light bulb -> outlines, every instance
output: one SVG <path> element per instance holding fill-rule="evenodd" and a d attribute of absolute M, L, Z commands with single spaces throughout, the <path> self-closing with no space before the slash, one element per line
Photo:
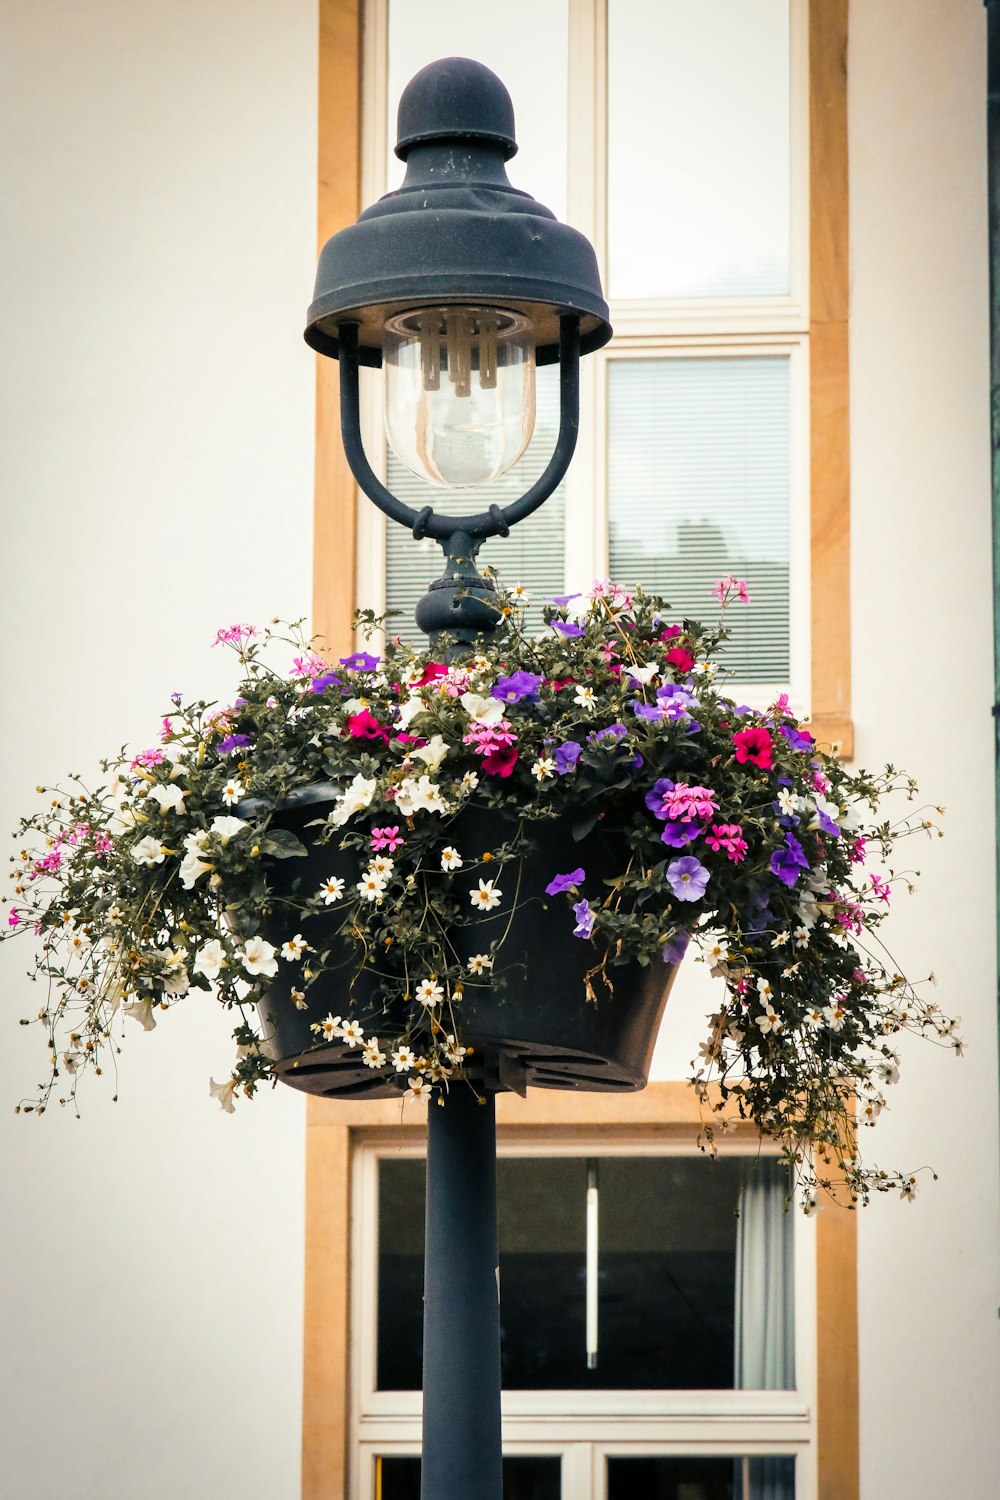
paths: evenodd
<path fill-rule="evenodd" d="M 386 322 L 383 351 L 385 425 L 389 442 L 404 465 L 416 475 L 438 486 L 467 487 L 487 483 L 507 472 L 522 455 L 532 435 L 535 412 L 535 362 L 533 328 L 523 315 L 494 307 L 457 305 L 411 310 Z"/>

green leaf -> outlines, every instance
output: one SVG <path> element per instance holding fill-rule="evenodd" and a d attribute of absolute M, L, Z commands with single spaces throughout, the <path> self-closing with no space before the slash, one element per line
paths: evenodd
<path fill-rule="evenodd" d="M 278 828 L 272 828 L 258 840 L 261 852 L 279 859 L 291 857 L 305 857 L 308 851 L 301 841 L 289 830 Z"/>
<path fill-rule="evenodd" d="M 578 842 L 585 838 L 593 829 L 598 821 L 599 813 L 595 812 L 584 815 L 575 821 L 572 827 L 572 838 Z"/>

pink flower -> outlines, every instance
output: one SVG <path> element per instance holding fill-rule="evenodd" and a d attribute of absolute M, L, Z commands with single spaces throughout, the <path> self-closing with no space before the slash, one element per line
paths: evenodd
<path fill-rule="evenodd" d="M 162 720 L 162 725 L 160 739 L 161 743 L 165 743 L 171 739 L 173 735 L 172 726 L 172 720 L 171 716 L 165 716 Z"/>
<path fill-rule="evenodd" d="M 811 779 L 814 790 L 818 791 L 825 794 L 829 789 L 830 785 L 829 781 L 819 771 L 814 768 L 811 773 Z"/>
<path fill-rule="evenodd" d="M 471 745 L 477 754 L 488 756 L 512 746 L 516 741 L 516 736 L 513 732 L 511 724 L 507 719 L 502 719 L 493 725 L 478 723 L 472 724 L 468 732 L 463 738 L 463 743 Z"/>
<path fill-rule="evenodd" d="M 100 857 L 110 852 L 113 846 L 110 838 L 105 834 L 100 834 L 95 838 L 94 849 L 96 854 Z"/>
<path fill-rule="evenodd" d="M 21 917 L 16 909 L 11 909 L 7 921 L 9 927 L 14 928 L 20 923 Z"/>
<path fill-rule="evenodd" d="M 676 646 L 666 653 L 666 661 L 677 669 L 680 674 L 687 674 L 694 665 L 694 657 L 684 647 Z"/>
<path fill-rule="evenodd" d="M 229 644 L 241 646 L 245 642 L 258 634 L 253 626 L 244 623 L 225 628 L 219 630 L 212 645 Z"/>
<path fill-rule="evenodd" d="M 879 898 L 888 905 L 891 893 L 889 883 L 881 878 L 876 874 L 871 874 L 872 892 L 875 897 Z"/>
<path fill-rule="evenodd" d="M 859 835 L 855 840 L 850 849 L 850 858 L 853 863 L 860 863 L 865 859 L 867 839 Z"/>
<path fill-rule="evenodd" d="M 396 848 L 402 846 L 404 839 L 399 836 L 399 825 L 393 825 L 380 828 L 376 827 L 372 829 L 371 840 L 371 846 L 376 852 L 387 848 L 391 854 Z"/>
<path fill-rule="evenodd" d="M 293 677 L 314 677 L 325 673 L 328 669 L 327 664 L 323 658 L 316 653 L 310 652 L 303 656 L 294 658 L 289 675 Z"/>
<path fill-rule="evenodd" d="M 131 770 L 140 767 L 150 768 L 162 763 L 164 759 L 163 752 L 154 747 L 140 753 L 135 756 L 131 762 Z"/>
<path fill-rule="evenodd" d="M 751 728 L 734 733 L 733 737 L 737 762 L 741 764 L 752 763 L 765 771 L 773 768 L 773 747 L 771 737 L 768 731 L 762 728 Z"/>
<path fill-rule="evenodd" d="M 685 821 L 701 818 L 707 819 L 719 808 L 712 792 L 709 788 L 679 783 L 663 792 L 662 805 L 667 818 Z"/>
<path fill-rule="evenodd" d="M 738 578 L 733 575 L 727 575 L 726 577 L 716 581 L 712 587 L 712 595 L 725 607 L 734 595 L 738 601 L 750 604 L 746 581 Z"/>
<path fill-rule="evenodd" d="M 732 862 L 739 863 L 745 858 L 749 846 L 742 836 L 743 832 L 742 825 L 736 824 L 723 824 L 721 825 L 712 825 L 711 831 L 705 835 L 706 843 L 715 851 L 724 850 L 727 856 Z"/>

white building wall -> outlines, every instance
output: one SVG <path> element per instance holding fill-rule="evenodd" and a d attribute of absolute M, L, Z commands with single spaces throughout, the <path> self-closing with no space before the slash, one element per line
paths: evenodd
<path fill-rule="evenodd" d="M 207 647 L 219 625 L 308 608 L 312 445 L 312 362 L 298 338 L 314 267 L 315 0 L 19 1 L 0 18 L 4 333 L 2 400 L 4 582 L 0 602 L 3 732 L 0 831 L 32 805 L 34 783 L 88 769 L 121 741 L 148 742 L 173 687 L 226 696 L 229 665 Z M 947 809 L 947 839 L 914 849 L 920 895 L 897 903 L 893 942 L 908 970 L 937 969 L 941 1003 L 962 1013 L 970 1050 L 962 1062 L 921 1044 L 908 1050 L 899 1095 L 869 1142 L 873 1154 L 939 1170 L 912 1205 L 880 1202 L 861 1216 L 862 1467 L 864 1500 L 986 1493 L 1000 1468 L 997 1237 L 997 1072 L 995 1016 L 983 19 L 980 0 L 856 0 L 851 9 L 851 85 L 854 709 L 860 762 L 902 761 Z M 226 1072 L 231 1049 L 225 1017 L 173 1010 L 152 1039 L 132 1027 L 115 1106 L 99 1082 L 86 1088 L 84 1118 L 15 1119 L 9 1108 L 39 1077 L 40 1036 L 10 1023 L 33 1008 L 22 949 L 0 949 L 4 1176 L 1 1441 L 9 1493 L 44 1500 L 296 1496 L 299 1464 L 302 1261 L 302 1107 L 288 1090 L 224 1117 L 207 1095 L 207 1076 Z M 658 1072 L 683 1071 L 688 1040 L 664 1050 Z"/>
<path fill-rule="evenodd" d="M 912 849 L 919 893 L 897 901 L 891 942 L 907 972 L 937 971 L 941 1006 L 961 1014 L 969 1052 L 960 1061 L 921 1042 L 907 1049 L 897 1097 L 868 1140 L 886 1160 L 937 1169 L 912 1205 L 882 1201 L 860 1215 L 861 1424 L 863 1500 L 939 1500 L 946 1496 L 995 1494 L 1000 1466 L 998 1331 L 997 1083 L 990 553 L 989 399 L 985 123 L 985 9 L 979 0 L 854 0 L 850 7 L 849 94 L 851 227 L 852 577 L 854 700 L 858 760 L 872 766 L 891 758 L 915 773 L 928 800 L 946 805 L 945 839 Z"/>
<path fill-rule="evenodd" d="M 171 689 L 231 697 L 234 661 L 209 648 L 219 625 L 308 611 L 311 563 L 313 358 L 300 339 L 315 266 L 316 0 L 7 0 L 0 16 L 0 295 L 3 299 L 2 504 L 0 828 L 4 835 L 36 800 L 33 787 L 75 769 L 86 774 L 123 742 L 152 744 Z M 44 1036 L 15 1022 L 37 1008 L 37 992 L 23 980 L 28 944 L 2 947 L 0 1158 L 3 1163 L 0 1443 L 0 1493 L 29 1500 L 293 1499 L 299 1493 L 304 1105 L 286 1089 L 226 1117 L 208 1094 L 209 1074 L 226 1077 L 234 1054 L 227 1017 L 184 1004 L 163 1018 L 154 1037 L 129 1021 L 116 1106 L 111 1076 L 85 1087 L 81 1122 L 57 1110 L 41 1119 L 13 1117 L 13 1104 L 43 1076 Z"/>

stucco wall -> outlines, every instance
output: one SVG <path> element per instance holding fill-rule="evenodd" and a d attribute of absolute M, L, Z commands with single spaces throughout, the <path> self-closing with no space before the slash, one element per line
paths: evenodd
<path fill-rule="evenodd" d="M 2 380 L 3 549 L 0 830 L 35 803 L 34 787 L 71 769 L 86 773 L 122 742 L 151 743 L 171 689 L 221 696 L 232 690 L 231 664 L 209 646 L 220 624 L 309 610 L 314 362 L 299 337 L 315 263 L 316 18 L 314 0 L 9 0 L 0 17 Z M 37 992 L 23 981 L 27 944 L 0 950 L 3 1016 L 0 1032 L 0 1157 L 3 1161 L 0 1491 L 27 1500 L 203 1500 L 222 1495 L 292 1500 L 299 1483 L 303 1174 L 301 1101 L 286 1089 L 227 1118 L 208 1094 L 209 1073 L 226 1077 L 234 1050 L 226 1017 L 183 1004 L 162 1019 L 154 1037 L 129 1021 L 116 1106 L 110 1076 L 85 1088 L 84 1117 L 14 1118 L 12 1107 L 42 1077 L 43 1034 L 17 1028 L 14 1017 L 37 1009 Z"/>
<path fill-rule="evenodd" d="M 912 770 L 929 800 L 946 805 L 945 839 L 913 849 L 919 893 L 898 900 L 891 941 L 911 972 L 937 971 L 941 1005 L 961 1014 L 969 1051 L 961 1061 L 922 1043 L 907 1048 L 897 1097 L 870 1139 L 884 1157 L 937 1168 L 941 1180 L 922 1187 L 914 1204 L 879 1203 L 860 1216 L 862 1471 L 864 1500 L 939 1500 L 943 1496 L 993 1493 L 1000 1468 L 998 1337 L 997 1095 L 992 776 L 987 243 L 985 205 L 985 10 L 978 0 L 856 0 L 850 7 L 850 111 L 853 640 L 858 758 L 867 765 L 893 758 Z"/>

